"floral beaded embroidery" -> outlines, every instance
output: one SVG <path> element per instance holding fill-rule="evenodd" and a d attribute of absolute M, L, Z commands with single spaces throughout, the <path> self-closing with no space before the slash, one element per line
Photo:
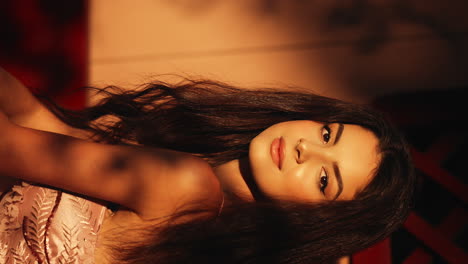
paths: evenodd
<path fill-rule="evenodd" d="M 40 187 L 24 183 L 20 186 L 15 186 L 7 193 L 3 197 L 0 202 L 0 264 L 15 264 L 20 263 L 33 264 L 37 263 L 52 264 L 58 263 L 79 264 L 94 264 L 94 251 L 97 241 L 97 237 L 104 215 L 107 210 L 105 206 L 90 201 L 83 198 L 52 189 Z"/>

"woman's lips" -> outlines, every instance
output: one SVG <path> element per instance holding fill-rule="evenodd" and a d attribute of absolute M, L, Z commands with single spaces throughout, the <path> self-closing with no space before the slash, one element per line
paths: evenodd
<path fill-rule="evenodd" d="M 273 140 L 272 145 L 271 143 L 270 153 L 273 161 L 277 166 L 280 170 L 282 167 L 282 165 L 284 157 L 284 139 L 281 137 Z"/>

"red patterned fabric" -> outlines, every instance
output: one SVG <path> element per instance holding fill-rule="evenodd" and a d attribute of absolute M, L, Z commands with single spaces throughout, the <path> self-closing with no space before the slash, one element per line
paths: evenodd
<path fill-rule="evenodd" d="M 412 149 L 412 157 L 421 180 L 415 208 L 401 230 L 397 231 L 390 239 L 391 263 L 418 264 L 443 263 L 468 263 L 468 211 L 466 210 L 468 201 L 468 191 L 466 167 L 468 140 L 468 130 L 465 125 L 468 121 L 468 117 L 465 113 L 467 93 L 466 86 L 450 89 L 400 94 L 383 97 L 376 101 L 376 105 L 389 115 L 400 127 L 405 132 Z M 381 263 L 379 260 L 359 263 Z"/>
<path fill-rule="evenodd" d="M 2 0 L 0 4 L 0 34 L 2 41 L 0 41 L 0 65 L 19 79 L 35 92 L 41 92 L 50 96 L 63 105 L 73 109 L 77 109 L 85 106 L 86 96 L 83 90 L 68 96 L 64 95 L 87 84 L 88 56 L 88 2 L 84 0 L 69 0 L 65 1 L 57 0 L 42 1 L 38 0 Z"/>
<path fill-rule="evenodd" d="M 383 264 L 391 264 L 391 255 L 390 240 L 386 239 L 382 241 L 367 249 L 353 255 L 352 258 L 352 263 L 355 264 L 376 263 Z"/>

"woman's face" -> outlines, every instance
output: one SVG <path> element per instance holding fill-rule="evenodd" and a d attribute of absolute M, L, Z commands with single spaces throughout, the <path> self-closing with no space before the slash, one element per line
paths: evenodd
<path fill-rule="evenodd" d="M 309 201 L 326 200 L 347 200 L 351 199 L 370 182 L 374 171 L 378 165 L 380 158 L 378 151 L 378 140 L 373 133 L 357 125 L 344 125 L 336 123 L 327 125 L 312 121 L 301 120 L 278 123 L 266 129 L 252 140 L 249 150 L 249 160 L 253 178 L 261 192 L 268 196 L 277 198 Z"/>

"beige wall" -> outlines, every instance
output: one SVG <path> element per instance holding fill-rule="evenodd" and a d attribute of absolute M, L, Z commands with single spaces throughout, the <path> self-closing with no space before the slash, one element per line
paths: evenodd
<path fill-rule="evenodd" d="M 349 100 L 364 101 L 376 95 L 404 89 L 437 89 L 454 85 L 467 84 L 467 38 L 452 37 L 461 32 L 467 32 L 468 24 L 464 22 L 468 4 L 461 0 L 453 0 L 449 6 L 437 1 L 399 1 L 404 3 L 399 7 L 394 4 L 398 1 L 383 0 L 362 1 L 365 5 L 351 4 L 360 1 L 239 0 L 111 0 L 91 0 L 91 30 L 90 79 L 92 85 L 116 84 L 132 86 L 150 80 L 152 75 L 172 73 L 213 78 L 249 87 L 270 85 L 279 86 L 298 86 L 328 95 Z"/>

